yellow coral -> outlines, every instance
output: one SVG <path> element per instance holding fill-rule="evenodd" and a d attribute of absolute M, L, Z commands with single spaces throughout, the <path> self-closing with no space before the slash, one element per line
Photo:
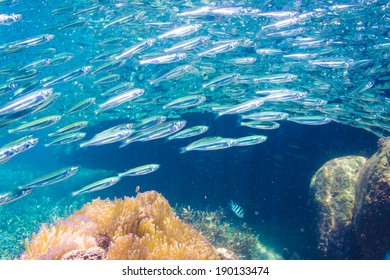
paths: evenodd
<path fill-rule="evenodd" d="M 26 242 L 26 250 L 20 259 L 59 259 L 67 252 L 77 249 L 86 250 L 90 248 L 100 246 L 107 251 L 107 259 L 219 259 L 214 247 L 199 233 L 190 225 L 183 222 L 175 215 L 166 199 L 159 193 L 150 190 L 150 192 L 140 193 L 134 198 L 117 199 L 113 201 L 97 199 L 89 203 L 69 217 L 48 228 L 43 226 L 38 234 L 33 236 L 31 243 Z M 99 239 L 104 235 L 110 243 L 107 249 L 99 243 Z"/>

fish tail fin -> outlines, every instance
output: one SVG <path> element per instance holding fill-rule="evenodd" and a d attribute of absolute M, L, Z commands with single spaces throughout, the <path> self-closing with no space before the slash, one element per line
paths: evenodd
<path fill-rule="evenodd" d="M 158 84 L 158 83 L 157 79 L 151 80 L 152 79 L 148 80 L 148 82 L 150 85 L 154 85 Z"/>
<path fill-rule="evenodd" d="M 9 129 L 8 132 L 9 133 L 11 134 L 12 133 L 16 132 L 18 130 L 14 129 Z"/>
<path fill-rule="evenodd" d="M 73 195 L 71 196 L 75 196 L 79 194 L 80 192 L 81 191 L 77 191 L 70 193 Z"/>
<path fill-rule="evenodd" d="M 134 141 L 132 140 L 129 139 L 122 141 L 119 147 L 120 148 L 126 147 L 128 145 Z"/>
<path fill-rule="evenodd" d="M 182 154 L 187 152 L 189 151 L 185 148 L 187 147 L 184 147 L 180 148 L 180 154 Z"/>
<path fill-rule="evenodd" d="M 216 112 L 214 117 L 214 121 L 220 118 L 223 114 L 220 114 L 223 112 Z"/>

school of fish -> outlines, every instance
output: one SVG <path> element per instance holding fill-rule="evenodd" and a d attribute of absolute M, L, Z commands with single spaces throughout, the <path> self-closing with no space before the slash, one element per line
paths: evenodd
<path fill-rule="evenodd" d="M 246 1 L 134 0 L 93 1 L 81 0 L 71 2 L 42 1 L 28 5 L 21 0 L 0 0 L 0 120 L 2 144 L 0 148 L 0 164 L 5 164 L 15 156 L 43 144 L 48 154 L 53 152 L 52 146 L 76 145 L 81 149 L 99 149 L 91 146 L 118 145 L 118 154 L 134 142 L 165 138 L 170 141 L 193 137 L 194 141 L 180 149 L 178 153 L 215 150 L 260 144 L 268 139 L 262 132 L 271 129 L 282 129 L 284 122 L 293 122 L 304 125 L 326 125 L 332 121 L 366 130 L 380 137 L 388 137 L 390 130 L 389 93 L 390 87 L 390 2 L 381 0 L 307 1 Z M 210 133 L 212 126 L 201 123 L 189 128 L 183 115 L 189 112 L 212 112 L 218 119 L 228 115 L 237 115 L 239 125 L 253 129 L 252 134 L 239 138 L 231 138 Z M 80 166 L 71 166 L 55 171 L 7 193 L 0 194 L 0 205 L 14 201 L 29 194 L 33 189 L 56 183 L 76 174 Z M 157 170 L 160 164 L 154 163 L 129 169 L 110 178 L 103 178 L 72 193 L 76 195 L 111 187 L 124 177 L 148 174 Z M 119 123 L 92 136 L 81 130 L 115 119 Z M 47 9 L 35 19 L 30 15 L 38 6 Z M 232 202 L 232 209 L 240 218 L 244 213 Z M 5 143 L 4 139 L 15 134 L 13 141 Z"/>

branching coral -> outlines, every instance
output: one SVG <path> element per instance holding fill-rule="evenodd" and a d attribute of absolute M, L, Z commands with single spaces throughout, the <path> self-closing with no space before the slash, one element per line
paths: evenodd
<path fill-rule="evenodd" d="M 59 259 L 66 253 L 73 250 L 86 250 L 100 246 L 107 251 L 107 259 L 219 259 L 214 247 L 199 233 L 188 224 L 181 221 L 172 210 L 167 200 L 160 194 L 151 190 L 151 192 L 140 193 L 134 198 L 117 199 L 113 201 L 96 199 L 91 203 L 86 204 L 83 208 L 64 220 L 60 221 L 55 225 L 49 227 L 43 226 L 38 234 L 33 236 L 31 243 L 26 243 L 26 250 L 20 259 Z"/>
<path fill-rule="evenodd" d="M 202 233 L 214 246 L 222 251 L 234 252 L 239 259 L 281 259 L 281 257 L 277 254 L 259 242 L 258 238 L 245 223 L 238 227 L 228 221 L 222 208 L 215 211 L 203 211 L 191 209 L 190 207 L 178 207 L 178 214 L 184 221 L 192 224 L 195 229 Z"/>

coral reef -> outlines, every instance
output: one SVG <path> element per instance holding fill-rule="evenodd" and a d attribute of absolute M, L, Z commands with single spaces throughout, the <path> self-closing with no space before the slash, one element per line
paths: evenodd
<path fill-rule="evenodd" d="M 217 250 L 222 259 L 247 259 L 251 260 L 258 259 L 281 259 L 281 256 L 271 250 L 264 245 L 260 243 L 257 235 L 253 234 L 252 230 L 244 223 L 238 226 L 227 220 L 224 210 L 221 208 L 215 211 L 207 211 L 195 210 L 189 207 L 177 207 L 178 214 L 184 221 L 189 223 L 210 241 Z"/>
<path fill-rule="evenodd" d="M 310 186 L 310 203 L 313 214 L 315 231 L 316 235 L 318 252 L 321 258 L 340 259 L 349 258 L 346 254 L 348 246 L 347 242 L 351 240 L 350 232 L 350 227 L 352 220 L 352 213 L 355 197 L 355 187 L 360 169 L 366 161 L 365 158 L 357 156 L 348 156 L 331 160 L 325 163 L 315 174 L 312 178 Z"/>
<path fill-rule="evenodd" d="M 378 141 L 379 150 L 365 164 L 359 173 L 359 177 L 356 189 L 356 201 L 353 213 L 353 222 L 357 241 L 365 259 L 384 259 L 386 251 L 390 249 L 390 141 L 382 138 Z"/>
<path fill-rule="evenodd" d="M 64 257 L 73 258 L 89 258 L 91 250 L 94 257 L 99 256 L 104 259 L 103 254 L 96 253 L 97 246 L 104 250 L 107 259 L 220 259 L 214 247 L 199 233 L 189 225 L 180 220 L 172 210 L 167 200 L 159 193 L 152 191 L 139 194 L 134 198 L 117 199 L 113 201 L 96 199 L 64 220 L 60 220 L 57 224 L 48 227 L 44 225 L 38 234 L 34 234 L 31 243 L 26 242 L 26 251 L 22 254 L 21 259 L 60 259 Z"/>
<path fill-rule="evenodd" d="M 52 187 L 35 189 L 31 194 L 21 199 L 11 203 L 0 206 L 0 260 L 16 259 L 22 254 L 25 249 L 25 245 L 24 240 L 31 237 L 34 232 L 38 231 L 43 223 L 55 223 L 59 220 L 72 214 L 75 210 L 81 208 L 87 201 L 87 196 L 81 196 L 74 198 L 69 195 L 63 195 L 64 192 L 71 191 L 73 185 L 81 185 L 90 181 L 92 177 L 101 177 L 112 174 L 112 172 L 104 170 L 81 168 L 76 176 L 70 178 L 64 182 L 60 182 Z M 31 168 L 27 165 L 18 164 L 18 168 L 12 168 L 8 166 L 3 167 L 0 171 L 0 176 L 5 179 L 4 184 L 0 185 L 0 193 L 8 191 L 26 183 L 50 171 L 52 167 L 48 167 L 44 170 L 39 170 Z"/>

